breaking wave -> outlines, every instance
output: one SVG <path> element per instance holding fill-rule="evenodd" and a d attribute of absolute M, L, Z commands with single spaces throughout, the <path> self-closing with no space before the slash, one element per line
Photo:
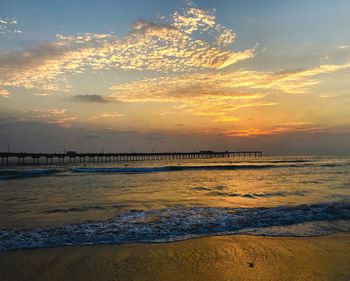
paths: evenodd
<path fill-rule="evenodd" d="M 123 212 L 111 219 L 105 221 L 63 225 L 64 226 L 16 230 L 0 230 L 0 251 L 29 248 L 49 247 L 67 245 L 80 245 L 114 243 L 155 242 L 164 242 L 175 241 L 198 237 L 215 235 L 234 234 L 269 235 L 292 236 L 319 235 L 332 233 L 338 231 L 350 231 L 350 202 L 332 202 L 309 205 L 283 206 L 264 208 L 229 208 L 207 207 L 178 207 L 155 210 L 131 210 Z M 303 224 L 301 228 L 295 226 Z M 305 227 L 306 223 L 310 227 Z"/>

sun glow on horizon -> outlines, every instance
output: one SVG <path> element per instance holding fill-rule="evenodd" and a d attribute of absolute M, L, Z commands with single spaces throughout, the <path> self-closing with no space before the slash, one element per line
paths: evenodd
<path fill-rule="evenodd" d="M 0 96 L 1 118 L 14 125 L 22 122 L 54 125 L 59 127 L 92 130 L 103 130 L 119 132 L 128 131 L 145 134 L 154 134 L 219 135 L 229 138 L 244 138 L 287 135 L 346 134 L 350 133 L 350 119 L 346 112 L 350 101 L 348 77 L 350 69 L 349 42 L 336 40 L 324 50 L 311 42 L 318 39 L 318 34 L 306 41 L 300 31 L 300 38 L 283 38 L 280 43 L 266 37 L 274 35 L 260 26 L 262 38 L 255 31 L 250 33 L 240 26 L 248 25 L 246 20 L 238 15 L 228 21 L 228 11 L 233 8 L 228 3 L 210 7 L 201 1 L 197 3 L 181 2 L 183 6 L 161 15 L 147 11 L 147 17 L 154 20 L 135 20 L 133 24 L 125 24 L 124 32 L 94 32 L 83 28 L 78 32 L 70 28 L 55 29 L 55 35 L 20 48 L 15 45 L 18 40 L 29 41 L 33 35 L 28 21 L 22 15 L 0 14 L 0 40 L 6 43 L 0 51 Z M 288 46 L 276 52 L 276 46 L 285 44 L 282 40 L 295 45 L 295 50 Z M 262 22 L 263 15 L 257 15 L 256 22 Z M 276 31 L 283 31 L 283 27 L 276 26 Z M 281 19 L 274 15 L 276 25 Z M 123 5 L 132 12 L 132 6 Z M 343 34 L 345 38 L 350 39 L 349 34 Z M 319 9 L 326 9 L 320 4 Z M 257 27 L 253 22 L 250 27 Z"/>

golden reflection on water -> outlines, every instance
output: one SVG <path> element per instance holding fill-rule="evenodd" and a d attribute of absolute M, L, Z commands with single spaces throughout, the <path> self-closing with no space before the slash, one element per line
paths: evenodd
<path fill-rule="evenodd" d="M 341 200 L 350 196 L 350 189 L 345 187 L 350 184 L 349 167 L 345 166 L 324 168 L 307 166 L 298 168 L 289 168 L 228 170 L 210 170 L 148 173 L 136 174 L 73 174 L 68 172 L 55 176 L 19 179 L 0 182 L 1 191 L 0 198 L 0 228 L 28 228 L 36 226 L 56 225 L 77 222 L 106 220 L 125 210 L 145 210 L 167 208 L 180 206 L 185 207 L 201 206 L 237 208 L 244 207 L 254 208 L 259 207 L 270 207 L 284 205 L 294 205 Z M 155 166 L 178 165 L 175 161 L 163 162 L 150 163 L 144 162 L 129 163 L 130 166 Z M 204 165 L 213 164 L 213 160 L 198 160 L 194 162 L 183 161 L 179 165 Z M 242 164 L 253 163 L 260 164 L 275 158 L 261 158 L 247 162 L 234 162 Z M 224 160 L 215 160 L 215 165 L 228 163 Z M 107 166 L 115 166 L 119 164 L 103 164 Z M 321 161 L 329 161 L 328 158 Z"/>

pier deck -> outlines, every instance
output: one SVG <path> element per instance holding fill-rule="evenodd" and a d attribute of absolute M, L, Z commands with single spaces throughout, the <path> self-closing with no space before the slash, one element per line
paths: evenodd
<path fill-rule="evenodd" d="M 208 151 L 200 151 L 198 152 L 176 152 L 144 153 L 80 153 L 76 152 L 56 153 L 34 153 L 0 152 L 1 164 L 3 166 L 11 164 L 11 163 L 20 165 L 29 164 L 48 164 L 79 163 L 91 163 L 114 162 L 137 161 L 165 160 L 184 159 L 197 159 L 220 158 L 243 157 L 262 157 L 262 151 L 238 151 L 232 152 L 226 151 L 222 152 Z"/>

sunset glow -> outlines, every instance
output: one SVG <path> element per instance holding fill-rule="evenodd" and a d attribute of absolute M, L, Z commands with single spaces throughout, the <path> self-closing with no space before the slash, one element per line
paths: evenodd
<path fill-rule="evenodd" d="M 126 5 L 121 1 L 114 1 L 112 14 L 109 8 L 89 3 L 85 10 L 86 14 L 72 20 L 72 14 L 79 13 L 79 5 L 64 1 L 51 7 L 46 3 L 37 2 L 27 14 L 27 2 L 14 0 L 12 5 L 1 2 L 0 27 L 0 137 L 4 143 L 11 143 L 16 150 L 25 151 L 36 150 L 41 147 L 48 151 L 59 150 L 62 143 L 74 148 L 93 150 L 97 143 L 106 146 L 108 150 L 129 150 L 131 145 L 136 150 L 160 149 L 191 150 L 201 138 L 201 147 L 222 149 L 251 147 L 254 139 L 255 147 L 273 153 L 279 153 L 276 143 L 284 145 L 287 139 L 303 145 L 291 146 L 291 153 L 306 153 L 311 145 L 313 152 L 338 153 L 338 149 L 346 149 L 350 134 L 350 117 L 349 113 L 350 35 L 348 28 L 350 21 L 344 11 L 349 10 L 349 3 L 345 1 L 326 2 L 310 1 L 301 8 L 299 3 L 288 1 L 275 5 L 258 1 L 238 5 L 235 1 L 175 1 L 171 4 L 160 1 L 150 1 L 147 6 L 134 1 L 128 4 L 127 16 L 123 15 Z M 27 143 L 17 141 L 23 132 L 23 126 L 26 132 Z M 51 18 L 51 9 L 63 11 Z M 124 138 L 122 143 L 114 141 L 120 137 Z"/>

